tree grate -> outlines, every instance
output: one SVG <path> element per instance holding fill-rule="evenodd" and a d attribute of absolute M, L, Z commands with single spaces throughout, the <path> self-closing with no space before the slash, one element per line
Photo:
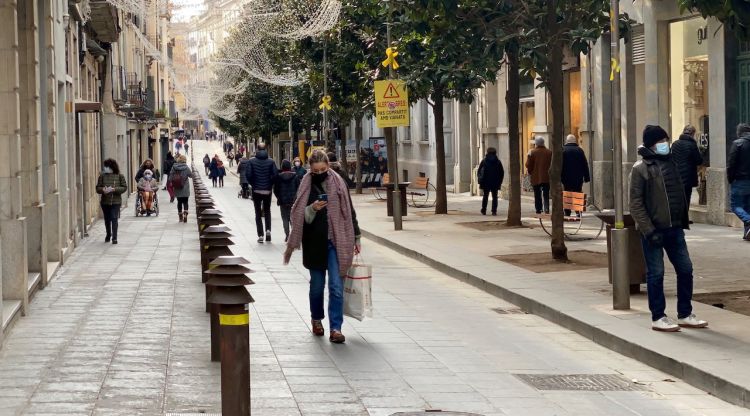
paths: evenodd
<path fill-rule="evenodd" d="M 408 412 L 400 412 L 389 415 L 391 416 L 483 416 L 475 413 L 455 412 L 435 409 L 433 410 L 420 411 Z"/>
<path fill-rule="evenodd" d="M 538 390 L 577 391 L 642 391 L 646 389 L 643 386 L 635 384 L 626 379 L 615 374 L 569 374 L 565 375 L 547 374 L 514 374 L 515 376 Z"/>

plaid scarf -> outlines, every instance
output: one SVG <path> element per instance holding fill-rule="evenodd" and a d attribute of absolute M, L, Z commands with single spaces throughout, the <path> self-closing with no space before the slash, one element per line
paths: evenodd
<path fill-rule="evenodd" d="M 327 195 L 328 195 L 327 214 L 329 233 L 336 248 L 341 277 L 345 275 L 351 265 L 353 260 L 355 240 L 354 229 L 352 219 L 352 208 L 349 195 L 349 191 L 343 179 L 331 169 L 325 181 Z M 307 173 L 302 179 L 291 214 L 292 229 L 286 247 L 294 249 L 300 249 L 303 234 L 304 214 L 310 195 L 312 184 L 312 173 Z"/>

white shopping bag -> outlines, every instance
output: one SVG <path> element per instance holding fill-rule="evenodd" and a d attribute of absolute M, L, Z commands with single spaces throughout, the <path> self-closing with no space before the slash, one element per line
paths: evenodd
<path fill-rule="evenodd" d="M 372 317 L 372 267 L 362 261 L 361 257 L 357 256 L 348 271 L 344 283 L 344 314 L 357 320 L 361 321 L 366 317 Z"/>

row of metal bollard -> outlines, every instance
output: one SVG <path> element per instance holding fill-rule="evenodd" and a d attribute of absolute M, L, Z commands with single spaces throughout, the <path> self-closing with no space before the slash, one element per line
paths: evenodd
<path fill-rule="evenodd" d="M 249 303 L 255 302 L 245 286 L 255 283 L 247 276 L 253 271 L 244 265 L 251 263 L 247 259 L 234 255 L 230 248 L 234 244 L 230 228 L 224 225 L 222 218 L 222 212 L 217 209 L 207 187 L 203 182 L 198 169 L 193 165 L 193 182 L 197 222 L 200 238 L 202 280 L 206 288 L 206 312 L 210 313 L 211 361 L 221 361 L 221 382 L 222 416 L 247 416 L 251 414 L 250 397 L 249 312 Z"/>

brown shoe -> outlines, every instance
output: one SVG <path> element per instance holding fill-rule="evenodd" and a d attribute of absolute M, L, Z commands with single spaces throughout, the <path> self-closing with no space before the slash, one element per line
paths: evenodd
<path fill-rule="evenodd" d="M 334 330 L 330 332 L 329 340 L 330 342 L 340 344 L 345 342 L 345 337 L 340 331 Z"/>
<path fill-rule="evenodd" d="M 312 320 L 312 331 L 314 335 L 319 336 L 324 336 L 325 331 L 321 321 L 319 320 Z"/>

